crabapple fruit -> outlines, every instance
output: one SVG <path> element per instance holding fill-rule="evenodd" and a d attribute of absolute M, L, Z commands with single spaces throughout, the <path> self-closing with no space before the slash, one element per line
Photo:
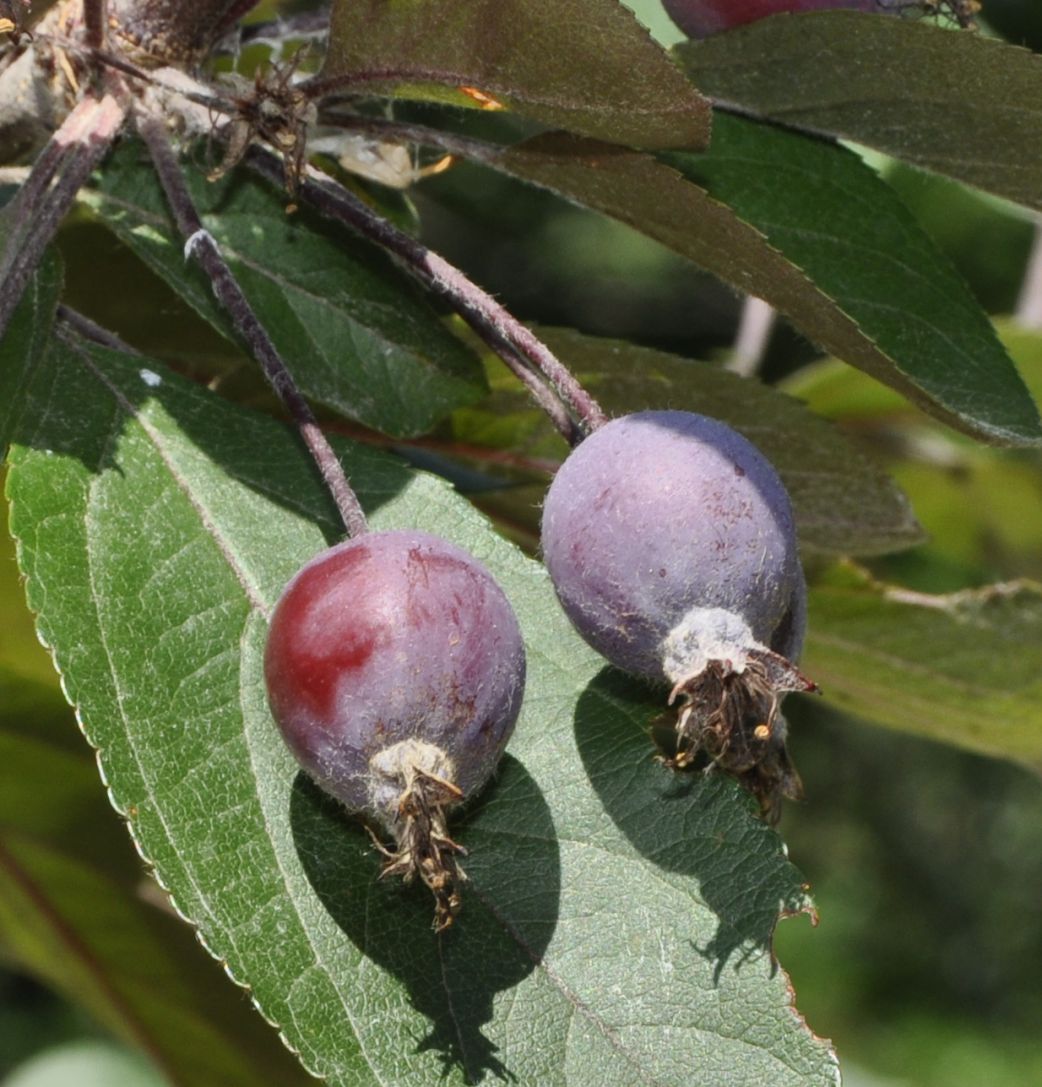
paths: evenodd
<path fill-rule="evenodd" d="M 782 12 L 799 13 L 830 9 L 851 9 L 868 12 L 884 12 L 894 7 L 896 0 L 663 0 L 666 11 L 678 27 L 691 38 L 702 38 Z"/>
<path fill-rule="evenodd" d="M 617 667 L 652 681 L 671 684 L 670 704 L 680 699 L 674 766 L 687 766 L 700 754 L 739 777 L 759 798 L 766 814 L 775 818 L 780 797 L 799 794 L 799 781 L 785 754 L 785 724 L 777 709 L 785 691 L 816 689 L 796 668 L 806 624 L 806 594 L 789 497 L 774 468 L 750 442 L 722 422 L 683 411 L 645 411 L 613 420 L 584 439 L 562 465 L 546 495 L 542 524 L 542 553 L 561 604 L 582 637 Z"/>
<path fill-rule="evenodd" d="M 446 834 L 445 810 L 477 793 L 493 773 L 519 714 L 525 679 L 525 650 L 514 611 L 492 576 L 473 556 L 444 540 L 418 531 L 369 532 L 325 551 L 306 564 L 287 585 L 273 613 L 264 660 L 269 706 L 290 750 L 320 787 L 395 837 L 384 872 L 421 878 L 437 898 L 436 928 L 446 928 L 459 908 L 458 883 L 463 877 L 453 857 L 462 850 Z"/>

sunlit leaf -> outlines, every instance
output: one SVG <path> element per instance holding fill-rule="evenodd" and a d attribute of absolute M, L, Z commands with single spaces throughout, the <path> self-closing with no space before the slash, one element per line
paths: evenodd
<path fill-rule="evenodd" d="M 951 266 L 887 186 L 851 152 L 832 144 L 737 119 L 720 117 L 708 154 L 668 153 L 661 162 L 636 152 L 557 136 L 546 137 L 482 159 L 490 165 L 625 222 L 743 290 L 764 299 L 786 314 L 809 339 L 893 387 L 944 421 L 979 438 L 1004 445 L 1042 442 L 1038 411 L 980 307 Z"/>
<path fill-rule="evenodd" d="M 309 396 L 366 425 L 399 437 L 424 432 L 454 407 L 477 399 L 484 389 L 477 360 L 451 335 L 416 289 L 383 256 L 346 232 L 332 234 L 302 213 L 288 216 L 282 198 L 259 181 L 240 175 L 208 184 L 197 164 L 185 162 L 186 178 L 206 228 L 213 235 L 302 390 Z M 94 190 L 83 196 L 107 226 L 221 333 L 234 340 L 235 334 L 200 268 L 186 257 L 155 175 L 141 163 L 139 147 L 130 143 L 110 159 Z"/>
<path fill-rule="evenodd" d="M 827 581 L 812 587 L 808 639 L 802 664 L 839 708 L 874 722 L 1042 767 L 1042 586 L 1032 582 L 1016 582 L 946 595 L 921 594 L 876 583 L 855 568 L 838 567 Z"/>
<path fill-rule="evenodd" d="M 88 1012 L 95 1021 L 150 1057 L 172 1084 L 196 1087 L 247 1085 L 262 1081 L 302 1087 L 308 1080 L 278 1039 L 228 987 L 219 968 L 199 946 L 191 931 L 172 914 L 159 887 L 147 876 L 99 782 L 95 760 L 81 736 L 47 657 L 35 640 L 5 525 L 0 525 L 0 751 L 0 941 L 5 961 L 33 974 Z M 63 1061 L 68 1087 L 88 1082 Z"/>
<path fill-rule="evenodd" d="M 707 1085 L 794 1087 L 837 1083 L 834 1057 L 793 1012 L 790 991 L 769 950 L 778 913 L 806 905 L 800 877 L 736 785 L 717 776 L 678 777 L 654 760 L 645 728 L 660 706 L 654 693 L 606 668 L 566 624 L 541 567 L 525 559 L 446 485 L 374 452 L 338 447 L 376 529 L 409 525 L 442 534 L 470 549 L 492 570 L 517 610 L 528 648 L 530 677 L 522 719 L 496 779 L 454 831 L 470 851 L 464 911 L 449 933 L 436 937 L 425 892 L 376 880 L 379 864 L 368 837 L 299 773 L 268 715 L 260 671 L 266 618 L 286 579 L 337 534 L 329 498 L 291 432 L 155 368 L 145 381 L 140 359 L 56 341 L 33 384 L 33 407 L 12 449 L 8 490 L 29 599 L 100 760 L 115 805 L 178 907 L 312 1069 L 333 1084 L 519 1083 L 688 1085 L 694 1067 Z"/>
<path fill-rule="evenodd" d="M 895 394 L 834 359 L 803 369 L 782 384 L 784 389 L 806 402 L 814 413 L 836 420 L 875 448 L 909 497 L 928 536 L 928 542 L 873 568 L 880 576 L 931 592 L 950 591 L 1021 576 L 1042 580 L 1042 518 L 1024 514 L 1039 509 L 1042 501 L 1042 453 L 1034 450 L 1010 450 L 985 447 L 939 428 Z M 1042 391 L 1042 337 L 1007 322 L 998 328 L 1028 387 L 1038 396 Z"/>

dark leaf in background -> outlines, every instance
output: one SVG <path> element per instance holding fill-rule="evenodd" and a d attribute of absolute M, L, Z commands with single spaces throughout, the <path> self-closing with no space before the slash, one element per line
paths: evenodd
<path fill-rule="evenodd" d="M 641 147 L 704 147 L 709 138 L 710 108 L 630 12 L 615 0 L 480 0 L 338 0 L 333 4 L 328 52 L 320 78 L 340 81 L 350 89 L 391 88 L 404 97 L 425 97 L 473 105 L 482 100 L 459 92 L 465 87 L 547 125 L 614 142 Z"/>
<path fill-rule="evenodd" d="M 795 128 L 851 140 L 1036 209 L 1042 209 L 1042 58 L 1025 49 L 970 32 L 953 32 L 922 22 L 849 12 L 829 12 L 773 17 L 706 40 L 677 46 L 677 56 L 695 84 L 718 105 L 777 121 Z"/>
<path fill-rule="evenodd" d="M 53 254 L 48 254 L 36 275 L 31 278 L 24 295 L 13 315 L 0 346 L 0 465 L 5 458 L 7 446 L 22 407 L 22 393 L 49 340 L 51 327 L 63 286 L 61 261 Z"/>
<path fill-rule="evenodd" d="M 808 338 L 899 391 L 943 421 L 978 438 L 1002 444 L 1033 444 L 1042 440 L 1038 411 L 979 305 L 947 261 L 890 190 L 856 155 L 836 145 L 722 115 L 717 120 L 711 151 L 701 155 L 668 153 L 661 162 L 638 153 L 558 136 L 543 137 L 484 159 L 488 164 L 627 223 L 746 292 L 763 298 L 787 315 Z"/>
<path fill-rule="evenodd" d="M 751 440 L 778 470 L 792 498 L 802 548 L 824 553 L 871 555 L 902 549 L 923 541 L 923 535 L 908 502 L 896 485 L 835 426 L 812 414 L 796 400 L 758 382 L 703 362 L 698 362 L 620 341 L 590 337 L 574 331 L 542 328 L 537 331 L 612 416 L 652 407 L 695 411 L 727 422 Z M 559 461 L 563 453 L 546 419 L 531 411 L 525 395 L 515 387 L 497 392 L 485 404 L 455 413 L 453 431 L 458 441 L 507 449 L 525 448 L 528 455 Z M 533 530 L 537 532 L 538 500 L 533 496 Z"/>

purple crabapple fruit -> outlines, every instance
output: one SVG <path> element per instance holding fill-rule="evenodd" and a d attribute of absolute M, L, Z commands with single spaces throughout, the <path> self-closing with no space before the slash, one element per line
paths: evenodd
<path fill-rule="evenodd" d="M 703 38 L 780 13 L 804 13 L 823 10 L 844 9 L 883 14 L 900 14 L 908 12 L 927 14 L 947 14 L 963 26 L 970 26 L 981 5 L 975 0 L 663 0 L 665 9 L 676 25 L 691 38 Z"/>
<path fill-rule="evenodd" d="M 264 663 L 270 709 L 292 753 L 321 788 L 395 837 L 395 850 L 385 850 L 385 875 L 419 876 L 436 896 L 435 928 L 448 927 L 459 908 L 458 884 L 464 877 L 454 858 L 463 851 L 446 833 L 445 810 L 477 793 L 492 775 L 519 715 L 525 680 L 525 650 L 515 613 L 491 574 L 467 552 L 438 537 L 411 530 L 364 534 L 333 547 L 308 562 L 287 585 L 272 616 Z"/>
<path fill-rule="evenodd" d="M 704 38 L 737 26 L 757 21 L 772 15 L 786 12 L 797 13 L 831 9 L 851 9 L 869 12 L 885 10 L 891 6 L 890 0 L 663 0 L 665 9 L 673 21 L 684 33 L 693 38 Z"/>
<path fill-rule="evenodd" d="M 800 782 L 785 753 L 785 720 L 777 710 L 784 692 L 817 689 L 796 668 L 806 625 L 806 592 L 789 498 L 774 468 L 750 442 L 722 422 L 683 411 L 644 411 L 610 421 L 581 442 L 562 465 L 546 495 L 542 523 L 543 557 L 563 608 L 583 638 L 621 670 L 671 687 L 670 704 L 679 701 L 675 767 L 686 767 L 700 754 L 740 779 L 759 799 L 767 817 L 776 820 L 782 796 L 799 796 Z"/>

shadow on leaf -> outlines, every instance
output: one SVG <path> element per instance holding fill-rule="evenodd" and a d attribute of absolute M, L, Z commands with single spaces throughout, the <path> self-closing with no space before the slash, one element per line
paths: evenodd
<path fill-rule="evenodd" d="M 648 687 L 608 666 L 595 677 L 577 703 L 575 718 L 576 741 L 586 772 L 607 813 L 631 843 L 649 861 L 664 870 L 697 880 L 697 897 L 717 918 L 716 934 L 703 946 L 694 945 L 697 953 L 712 964 L 716 981 L 732 956 L 736 956 L 735 969 L 770 952 L 775 926 L 781 912 L 797 912 L 808 907 L 799 872 L 785 859 L 781 839 L 755 816 L 755 803 L 729 777 L 714 773 L 678 773 L 659 763 L 649 732 L 664 703 L 656 707 Z"/>
<path fill-rule="evenodd" d="M 66 341 L 53 337 L 33 376 L 28 394 L 39 404 L 51 403 L 55 386 L 64 392 L 52 411 L 68 413 L 68 426 L 52 426 L 42 437 L 30 410 L 14 431 L 13 441 L 26 446 L 46 448 L 50 454 L 74 456 L 94 475 L 110 471 L 123 474 L 119 442 L 134 432 L 128 424 L 148 417 L 154 429 L 146 432 L 173 472 L 190 472 L 192 463 L 208 460 L 226 476 L 192 479 L 191 488 L 213 502 L 220 487 L 242 487 L 294 514 L 316 522 L 331 545 L 342 537 L 342 528 L 336 510 L 317 470 L 291 428 L 227 402 L 144 357 L 105 349 L 73 337 Z M 405 489 L 412 473 L 397 459 L 344 441 L 335 444 L 367 511 L 371 513 Z M 154 414 L 157 403 L 181 435 L 169 434 L 170 423 Z M 242 511 L 254 527 L 264 515 Z M 233 508 L 243 507 L 241 499 L 229 503 Z"/>
<path fill-rule="evenodd" d="M 518 760 L 506 755 L 495 781 L 452 825 L 455 838 L 468 848 L 462 910 L 452 927 L 439 936 L 432 931 L 433 901 L 422 885 L 378 880 L 380 861 L 367 835 L 349 815 L 302 772 L 295 779 L 291 799 L 291 822 L 296 847 L 306 875 L 331 918 L 363 954 L 404 983 L 414 1008 L 430 1020 L 430 1032 L 418 1041 L 417 1052 L 434 1051 L 441 1057 L 445 1073 L 458 1066 L 471 1084 L 480 1082 L 489 1074 L 506 1083 L 517 1079 L 497 1055 L 498 1047 L 482 1031 L 492 1018 L 494 995 L 517 986 L 539 963 L 556 926 L 560 895 L 560 854 L 549 810 L 536 783 Z"/>

